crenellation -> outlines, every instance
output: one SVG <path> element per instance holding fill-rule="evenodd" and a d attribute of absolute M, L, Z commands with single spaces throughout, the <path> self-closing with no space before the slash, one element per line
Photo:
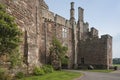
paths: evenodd
<path fill-rule="evenodd" d="M 92 26 L 90 33 L 90 37 L 94 37 L 92 38 L 98 37 L 98 30 L 93 27 Z"/>
<path fill-rule="evenodd" d="M 105 35 L 102 35 L 101 38 L 104 39 L 111 39 L 113 37 L 108 34 Z"/>
<path fill-rule="evenodd" d="M 89 32 L 89 24 L 86 22 L 87 23 L 83 23 L 83 40 L 87 40 L 85 39 L 89 38 L 89 34 L 88 36 Z"/>
<path fill-rule="evenodd" d="M 50 19 L 48 20 L 54 21 L 54 17 L 55 17 L 53 12 L 46 10 L 42 10 L 42 17 L 45 18 Z"/>
<path fill-rule="evenodd" d="M 44 0 L 38 0 L 40 3 L 39 3 L 42 9 L 43 11 L 43 9 L 48 10 L 49 10 L 49 8 L 47 4 L 46 4 Z M 36 0 L 36 1 L 37 1 L 37 0 Z"/>
<path fill-rule="evenodd" d="M 65 26 L 69 28 L 72 28 L 70 24 L 70 21 L 68 20 L 66 20 L 66 22 Z"/>
<path fill-rule="evenodd" d="M 64 26 L 65 26 L 66 20 L 65 18 L 61 16 L 56 14 L 55 17 L 56 22 L 55 20 L 55 22 Z"/>

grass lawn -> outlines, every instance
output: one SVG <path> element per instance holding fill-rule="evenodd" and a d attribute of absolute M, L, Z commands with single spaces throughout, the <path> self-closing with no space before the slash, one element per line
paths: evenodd
<path fill-rule="evenodd" d="M 35 76 L 27 77 L 19 80 L 74 80 L 72 79 L 77 78 L 81 76 L 82 74 L 76 72 L 62 71 L 55 71 L 52 73 L 46 74 L 42 76 Z"/>
<path fill-rule="evenodd" d="M 116 66 L 120 67 L 120 64 L 113 64 L 113 66 Z"/>
<path fill-rule="evenodd" d="M 114 71 L 112 70 L 86 70 L 84 71 L 96 72 L 108 73 Z"/>

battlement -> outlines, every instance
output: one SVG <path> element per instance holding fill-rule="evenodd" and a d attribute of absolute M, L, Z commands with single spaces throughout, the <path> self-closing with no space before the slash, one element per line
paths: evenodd
<path fill-rule="evenodd" d="M 44 0 L 39 0 L 40 1 L 39 5 L 40 4 L 42 9 L 48 10 L 49 8 L 47 4 L 46 4 Z M 36 1 L 37 1 L 37 0 L 36 0 Z"/>
<path fill-rule="evenodd" d="M 61 16 L 57 14 L 55 14 L 52 12 L 48 10 L 44 9 L 42 11 L 42 18 L 47 20 L 50 21 L 54 22 L 61 25 L 71 28 L 70 21 Z"/>
<path fill-rule="evenodd" d="M 43 9 L 42 12 L 42 17 L 52 21 L 54 21 L 54 13 L 50 11 Z"/>
<path fill-rule="evenodd" d="M 84 24 L 83 32 L 87 33 L 88 31 L 89 33 L 89 23 L 87 22 L 85 23 Z"/>
<path fill-rule="evenodd" d="M 70 21 L 68 20 L 66 20 L 66 25 L 64 26 L 71 28 L 72 28 L 70 24 Z"/>
<path fill-rule="evenodd" d="M 92 27 L 90 32 L 90 36 L 93 37 L 98 37 L 98 30 L 96 28 Z"/>
<path fill-rule="evenodd" d="M 101 38 L 102 39 L 111 39 L 113 37 L 108 34 L 104 34 L 106 35 L 102 35 Z"/>
<path fill-rule="evenodd" d="M 61 16 L 56 14 L 55 17 L 55 22 L 57 23 L 65 26 L 66 20 L 65 18 Z"/>

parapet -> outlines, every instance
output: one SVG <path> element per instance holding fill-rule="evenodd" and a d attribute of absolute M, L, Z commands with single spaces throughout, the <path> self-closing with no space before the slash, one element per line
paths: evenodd
<path fill-rule="evenodd" d="M 89 23 L 87 22 L 85 23 L 84 24 L 83 32 L 89 32 Z"/>
<path fill-rule="evenodd" d="M 42 17 L 47 19 L 51 21 L 54 21 L 54 13 L 50 11 L 46 10 L 43 9 L 42 12 Z"/>
<path fill-rule="evenodd" d="M 90 31 L 92 37 L 98 37 L 98 30 L 96 28 L 92 27 L 91 29 L 91 33 Z"/>
<path fill-rule="evenodd" d="M 113 37 L 108 34 L 104 34 L 106 35 L 102 35 L 101 38 L 102 39 L 113 39 L 111 38 Z"/>
<path fill-rule="evenodd" d="M 39 0 L 40 2 L 41 7 L 42 5 L 42 9 L 44 9 L 48 10 L 49 8 L 47 4 L 46 4 L 44 0 Z"/>
<path fill-rule="evenodd" d="M 70 21 L 68 20 L 66 20 L 66 25 L 65 26 L 69 28 L 72 28 L 70 24 Z"/>
<path fill-rule="evenodd" d="M 65 18 L 61 16 L 56 14 L 55 17 L 55 22 L 57 23 L 65 26 L 66 20 Z"/>

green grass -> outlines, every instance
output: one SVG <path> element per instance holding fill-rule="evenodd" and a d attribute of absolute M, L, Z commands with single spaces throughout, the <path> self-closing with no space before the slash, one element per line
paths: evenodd
<path fill-rule="evenodd" d="M 113 66 L 116 66 L 120 67 L 120 64 L 113 64 Z"/>
<path fill-rule="evenodd" d="M 72 79 L 77 78 L 81 76 L 82 74 L 76 72 L 62 71 L 55 71 L 52 73 L 46 74 L 42 76 L 35 76 L 27 77 L 19 80 L 74 80 Z"/>
<path fill-rule="evenodd" d="M 97 72 L 108 73 L 114 71 L 112 70 L 84 70 L 86 71 L 93 72 Z"/>

